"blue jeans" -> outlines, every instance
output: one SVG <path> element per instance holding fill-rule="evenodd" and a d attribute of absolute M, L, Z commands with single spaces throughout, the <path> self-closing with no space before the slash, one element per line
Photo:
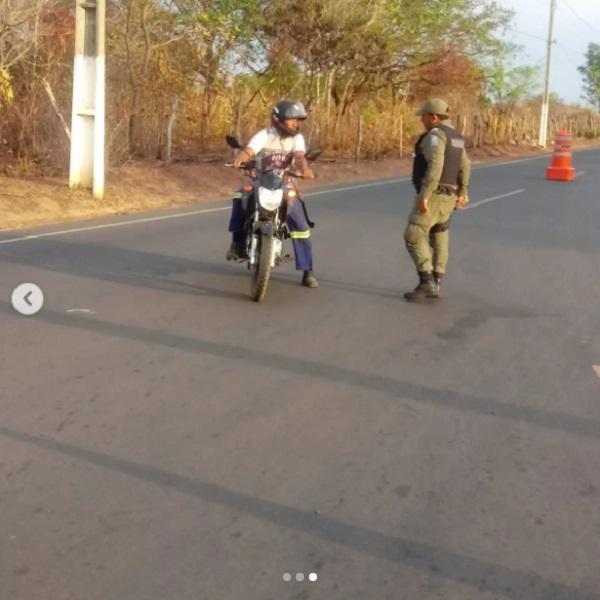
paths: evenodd
<path fill-rule="evenodd" d="M 294 248 L 296 267 L 297 270 L 313 270 L 313 264 L 311 234 L 310 227 L 301 201 L 298 197 L 287 199 L 286 218 L 286 222 Z M 231 216 L 229 226 L 229 230 L 233 235 L 233 241 L 243 241 L 245 236 L 243 231 L 244 225 L 249 213 L 249 207 L 244 207 L 240 192 L 234 196 Z"/>

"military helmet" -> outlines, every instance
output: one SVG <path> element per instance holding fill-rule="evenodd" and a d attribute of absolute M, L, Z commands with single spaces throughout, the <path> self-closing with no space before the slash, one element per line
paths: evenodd
<path fill-rule="evenodd" d="M 441 117 L 449 117 L 450 111 L 447 102 L 439 98 L 433 98 L 426 101 L 420 108 L 416 113 L 416 116 L 422 116 L 426 114 L 433 114 L 437 115 Z"/>
<path fill-rule="evenodd" d="M 282 100 L 273 107 L 272 114 L 272 123 L 282 136 L 293 136 L 299 132 L 299 128 L 292 129 L 285 126 L 283 122 L 287 119 L 292 119 L 305 120 L 308 116 L 304 106 L 300 101 Z"/>

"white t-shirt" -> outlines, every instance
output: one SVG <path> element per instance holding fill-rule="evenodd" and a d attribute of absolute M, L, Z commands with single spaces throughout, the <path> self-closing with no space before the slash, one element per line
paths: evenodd
<path fill-rule="evenodd" d="M 299 133 L 294 136 L 282 137 L 275 128 L 269 128 L 258 131 L 246 145 L 255 152 L 256 167 L 260 171 L 273 168 L 278 169 L 286 168 L 291 165 L 293 158 L 294 152 L 306 152 L 305 143 L 303 135 Z"/>

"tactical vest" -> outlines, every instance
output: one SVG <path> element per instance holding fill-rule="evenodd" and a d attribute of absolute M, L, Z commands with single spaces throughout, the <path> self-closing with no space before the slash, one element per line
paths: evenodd
<path fill-rule="evenodd" d="M 444 160 L 444 165 L 439 184 L 441 186 L 450 186 L 455 192 L 460 183 L 459 178 L 461 166 L 461 161 L 464 148 L 464 139 L 454 128 L 441 124 L 435 126 L 446 133 L 447 139 Z M 428 166 L 427 161 L 421 147 L 423 140 L 430 132 L 429 130 L 419 137 L 415 146 L 415 156 L 413 164 L 412 182 L 417 192 L 421 191 L 422 184 L 426 174 Z"/>

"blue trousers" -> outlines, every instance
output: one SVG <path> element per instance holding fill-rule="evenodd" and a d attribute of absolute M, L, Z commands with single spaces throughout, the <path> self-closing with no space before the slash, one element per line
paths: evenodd
<path fill-rule="evenodd" d="M 294 248 L 296 267 L 297 270 L 313 270 L 313 264 L 311 234 L 310 227 L 308 222 L 301 201 L 296 197 L 291 199 L 287 200 L 286 217 L 286 222 Z M 242 201 L 241 192 L 234 196 L 231 216 L 229 226 L 229 230 L 233 235 L 234 241 L 243 241 L 244 237 L 244 225 L 249 213 L 248 207 L 245 208 Z"/>

